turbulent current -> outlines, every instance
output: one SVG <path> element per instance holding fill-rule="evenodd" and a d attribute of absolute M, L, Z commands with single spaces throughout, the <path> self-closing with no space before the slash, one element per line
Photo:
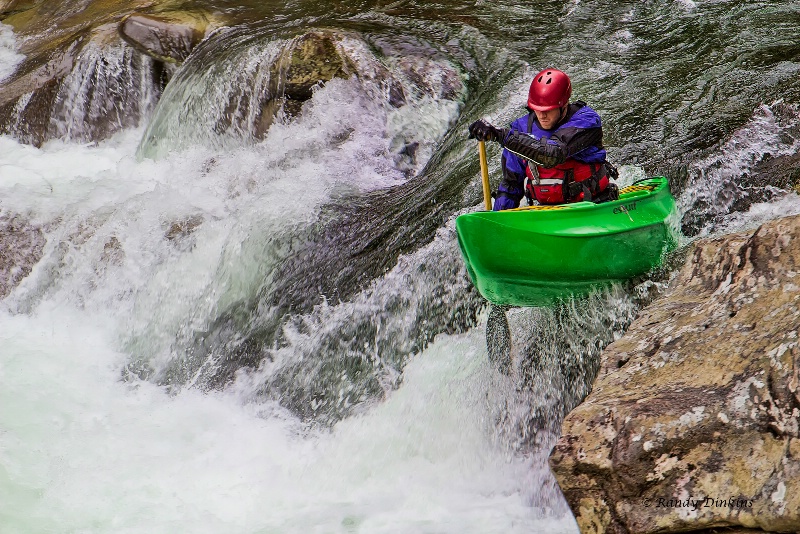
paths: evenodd
<path fill-rule="evenodd" d="M 641 308 L 661 293 L 682 259 L 680 248 L 659 271 L 553 309 L 510 309 L 513 371 L 505 377 L 488 362 L 485 340 L 487 308 L 466 277 L 455 236 L 454 217 L 482 207 L 476 146 L 466 138 L 466 125 L 483 116 L 502 126 L 522 114 L 530 77 L 542 67 L 557 66 L 572 75 L 575 98 L 589 102 L 604 117 L 608 157 L 621 167 L 622 185 L 648 175 L 667 175 L 680 207 L 684 244 L 699 236 L 734 232 L 800 210 L 800 177 L 787 163 L 800 149 L 800 47 L 796 38 L 800 9 L 796 2 L 593 2 L 401 2 L 298 2 L 252 7 L 246 2 L 193 2 L 227 13 L 239 24 L 209 34 L 181 66 L 169 67 L 162 88 L 151 61 L 123 43 L 87 46 L 61 83 L 42 147 L 26 145 L 21 121 L 0 138 L 0 232 L 5 232 L 0 298 L 0 533 L 330 533 L 574 533 L 578 530 L 546 465 L 564 415 L 588 393 L 604 347 L 622 334 Z M 283 96 L 287 60 L 306 31 L 330 36 L 349 73 L 313 87 L 311 98 L 290 108 Z M 24 58 L 22 38 L 0 23 L 0 96 Z M 490 173 L 499 177 L 499 150 L 490 146 Z"/>

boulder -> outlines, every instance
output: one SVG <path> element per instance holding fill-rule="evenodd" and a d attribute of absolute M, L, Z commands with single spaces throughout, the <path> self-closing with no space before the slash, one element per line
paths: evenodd
<path fill-rule="evenodd" d="M 384 64 L 374 56 L 368 60 L 369 54 L 357 54 L 352 47 L 365 46 L 364 51 L 368 50 L 368 45 L 357 34 L 322 29 L 310 31 L 294 38 L 287 46 L 284 52 L 272 68 L 271 77 L 283 84 L 274 92 L 280 96 L 279 103 L 265 102 L 262 106 L 266 111 L 262 114 L 266 116 L 281 108 L 290 117 L 297 116 L 303 103 L 312 97 L 314 87 L 336 78 L 348 78 L 356 75 L 361 81 L 381 88 L 388 102 L 394 107 L 401 107 L 408 102 L 401 83 Z M 405 57 L 398 62 L 404 73 L 415 68 L 419 71 L 415 80 L 427 86 L 419 92 L 427 92 L 434 96 L 441 96 L 432 88 L 437 82 L 426 79 L 433 76 L 429 57 L 425 61 L 425 65 L 420 65 L 418 58 Z M 452 85 L 460 87 L 460 79 L 456 81 L 448 80 Z M 272 120 L 267 120 L 267 128 Z M 444 76 L 438 72 L 440 78 L 449 76 Z M 449 98 L 449 94 L 442 97 Z"/>
<path fill-rule="evenodd" d="M 181 63 L 188 57 L 191 52 L 218 23 L 212 23 L 208 14 L 199 12 L 175 11 L 155 14 L 147 14 L 137 13 L 129 15 L 120 23 L 119 30 L 121 37 L 139 51 L 161 61 L 172 63 Z"/>
<path fill-rule="evenodd" d="M 350 58 L 337 46 L 345 34 L 328 30 L 311 30 L 290 40 L 270 68 L 270 86 L 262 93 L 254 96 L 253 100 L 258 110 L 253 124 L 237 124 L 236 128 L 247 131 L 252 131 L 255 138 L 261 139 L 269 129 L 280 110 L 290 119 L 300 115 L 303 103 L 312 98 L 314 86 L 327 82 L 335 78 L 345 78 L 358 73 Z M 236 119 L 236 114 L 232 111 L 242 105 L 243 95 L 235 94 L 231 96 L 229 111 L 218 122 L 215 131 L 227 131 Z"/>
<path fill-rule="evenodd" d="M 11 0 L 9 7 L 1 10 L 8 13 L 3 22 L 11 26 L 16 34 L 20 36 L 20 52 L 30 57 L 39 55 L 67 41 L 73 41 L 78 37 L 95 28 L 111 23 L 118 23 L 121 18 L 134 11 L 168 1 L 140 0 L 89 0 L 81 2 L 80 9 L 76 9 L 75 3 L 62 0 L 53 0 L 46 2 L 39 0 Z"/>
<path fill-rule="evenodd" d="M 70 88 L 63 86 L 65 79 L 79 67 L 82 55 L 87 48 L 120 47 L 115 21 L 137 6 L 145 4 L 142 0 L 124 3 L 120 1 L 91 2 L 79 13 L 59 3 L 39 3 L 34 7 L 7 17 L 3 22 L 12 26 L 18 37 L 19 52 L 26 57 L 19 65 L 15 73 L 0 85 L 0 134 L 10 134 L 23 142 L 39 146 L 49 139 L 59 136 L 58 127 L 52 121 L 60 97 L 68 106 L 74 102 L 68 102 Z M 123 114 L 127 111 L 127 102 L 112 102 L 108 104 Z M 106 135 L 116 130 L 109 128 L 100 127 L 96 129 Z M 103 120 L 110 125 L 119 117 L 114 116 Z M 137 73 L 122 73 L 135 77 Z M 137 116 L 142 110 L 135 109 Z"/>
<path fill-rule="evenodd" d="M 165 83 L 163 68 L 150 58 L 141 55 L 122 43 L 116 31 L 116 24 L 99 27 L 42 55 L 27 60 L 9 82 L 0 88 L 0 134 L 10 134 L 24 143 L 40 146 L 49 139 L 58 138 L 88 142 L 106 139 L 121 129 L 137 126 L 142 117 L 147 115 L 155 105 Z"/>
<path fill-rule="evenodd" d="M 800 532 L 800 327 L 800 216 L 771 221 L 755 230 L 696 242 L 667 294 L 644 310 L 624 336 L 607 347 L 591 395 L 564 420 L 562 435 L 550 456 L 550 465 L 583 533 L 630 533 L 709 532 L 728 527 L 750 531 Z"/>

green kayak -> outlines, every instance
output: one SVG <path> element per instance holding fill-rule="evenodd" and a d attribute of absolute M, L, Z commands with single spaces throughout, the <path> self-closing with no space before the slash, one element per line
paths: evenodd
<path fill-rule="evenodd" d="M 660 265 L 665 253 L 677 244 L 677 211 L 665 177 L 656 177 L 638 182 L 621 190 L 619 200 L 598 204 L 587 202 L 549 206 L 533 206 L 497 212 L 485 211 L 464 214 L 455 219 L 459 243 L 470 277 L 482 296 L 495 305 L 538 306 L 548 305 L 559 299 L 586 294 L 593 288 L 615 281 L 630 279 Z"/>

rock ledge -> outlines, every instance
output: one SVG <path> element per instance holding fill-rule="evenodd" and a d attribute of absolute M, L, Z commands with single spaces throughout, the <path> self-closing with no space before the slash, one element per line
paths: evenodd
<path fill-rule="evenodd" d="M 562 436 L 551 454 L 550 464 L 583 533 L 629 533 L 708 532 L 727 527 L 757 531 L 800 532 L 800 346 L 800 216 L 771 221 L 756 230 L 697 242 L 668 294 L 643 311 L 624 336 L 606 348 L 592 394 L 564 420 Z"/>

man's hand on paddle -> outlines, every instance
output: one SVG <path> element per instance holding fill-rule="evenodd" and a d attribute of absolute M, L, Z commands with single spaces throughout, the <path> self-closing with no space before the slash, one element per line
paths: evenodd
<path fill-rule="evenodd" d="M 478 120 L 470 125 L 468 129 L 469 131 L 469 139 L 476 139 L 479 141 L 493 141 L 502 142 L 504 137 L 504 132 L 501 130 L 482 120 Z"/>

